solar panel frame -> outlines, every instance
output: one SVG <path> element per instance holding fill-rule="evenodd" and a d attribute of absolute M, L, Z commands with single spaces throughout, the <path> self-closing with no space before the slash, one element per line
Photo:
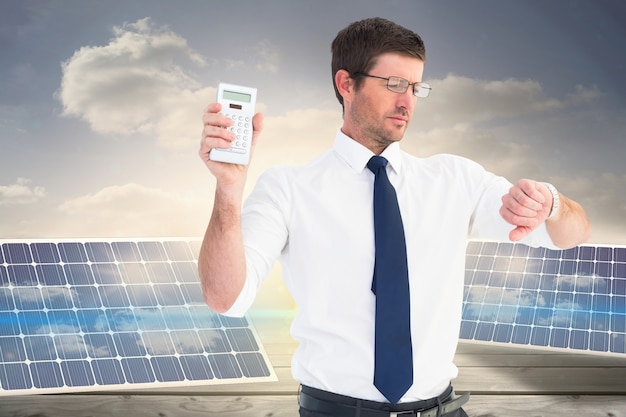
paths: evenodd
<path fill-rule="evenodd" d="M 201 242 L 198 238 L 145 238 L 69 239 L 0 239 L 0 395 L 17 395 L 155 388 L 277 381 L 277 377 L 253 324 L 247 316 L 235 319 L 213 313 L 205 304 L 197 275 L 197 257 Z"/>
<path fill-rule="evenodd" d="M 625 357 L 626 351 L 626 246 L 592 245 L 583 245 L 564 250 L 556 250 L 529 247 L 518 243 L 479 241 L 469 241 L 466 254 L 465 279 L 460 341 L 466 343 L 487 343 L 575 353 L 584 353 Z"/>

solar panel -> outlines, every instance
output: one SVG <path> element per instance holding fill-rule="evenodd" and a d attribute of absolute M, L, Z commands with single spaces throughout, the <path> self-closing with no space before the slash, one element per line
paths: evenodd
<path fill-rule="evenodd" d="M 96 390 L 127 389 L 269 381 L 277 378 L 249 318 L 230 318 L 213 313 L 204 303 L 197 273 L 197 257 L 200 241 L 191 239 L 144 240 L 0 241 L 0 395 L 32 394 Z"/>
<path fill-rule="evenodd" d="M 467 246 L 462 324 L 460 334 L 460 339 L 482 342 L 492 342 L 552 349 L 566 349 L 583 352 L 622 355 L 626 352 L 626 247 L 590 246 L 581 246 L 565 250 L 553 250 L 530 247 L 520 244 L 472 241 Z"/>

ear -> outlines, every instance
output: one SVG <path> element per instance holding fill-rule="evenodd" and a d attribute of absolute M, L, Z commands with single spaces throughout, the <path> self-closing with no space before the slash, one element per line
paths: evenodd
<path fill-rule="evenodd" d="M 335 84 L 339 93 L 343 98 L 344 102 L 349 101 L 351 96 L 354 92 L 354 87 L 353 80 L 347 70 L 341 69 L 336 72 L 335 77 Z"/>

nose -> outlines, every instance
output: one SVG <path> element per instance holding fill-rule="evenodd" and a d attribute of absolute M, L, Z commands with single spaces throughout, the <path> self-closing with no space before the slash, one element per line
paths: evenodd
<path fill-rule="evenodd" d="M 411 114 L 416 103 L 417 97 L 413 94 L 412 85 L 405 92 L 397 95 L 397 106 L 407 109 L 410 115 Z"/>

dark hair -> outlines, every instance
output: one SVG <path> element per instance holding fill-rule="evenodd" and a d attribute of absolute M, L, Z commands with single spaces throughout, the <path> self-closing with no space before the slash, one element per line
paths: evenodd
<path fill-rule="evenodd" d="M 343 97 L 339 94 L 335 81 L 335 75 L 342 68 L 352 74 L 359 72 L 367 73 L 375 64 L 378 57 L 382 54 L 391 52 L 407 55 L 425 61 L 425 46 L 419 35 L 391 21 L 381 18 L 370 18 L 354 22 L 339 32 L 331 44 L 332 59 L 331 64 L 334 90 L 338 100 L 343 108 Z M 358 77 L 355 81 L 355 88 L 360 89 L 361 81 Z"/>

